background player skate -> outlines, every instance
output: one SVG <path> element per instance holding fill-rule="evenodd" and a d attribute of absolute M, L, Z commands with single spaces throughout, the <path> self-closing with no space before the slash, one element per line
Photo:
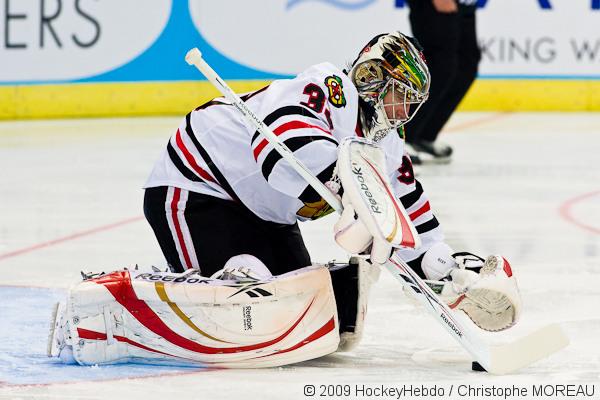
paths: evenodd
<path fill-rule="evenodd" d="M 275 287 L 259 287 L 253 297 L 279 296 L 292 288 L 301 296 L 306 274 L 314 274 L 315 296 L 327 312 L 311 314 L 315 330 L 312 341 L 326 345 L 284 359 L 281 354 L 293 351 L 278 349 L 274 354 L 278 359 L 261 365 L 279 365 L 323 355 L 336 349 L 340 340 L 332 330 L 332 323 L 342 333 L 341 349 L 348 349 L 360 339 L 369 287 L 377 272 L 377 264 L 386 261 L 393 247 L 380 239 L 380 227 L 372 223 L 378 210 L 361 211 L 344 180 L 338 156 L 349 145 L 338 147 L 345 139 L 362 136 L 364 153 L 378 153 L 373 171 L 381 179 L 381 187 L 391 189 L 414 224 L 412 230 L 417 236 L 411 246 L 393 250 L 434 287 L 452 307 L 464 311 L 480 328 L 492 331 L 506 329 L 516 322 L 520 309 L 520 296 L 508 262 L 499 256 L 491 256 L 486 260 L 468 253 L 454 253 L 447 244 L 421 185 L 414 177 L 410 160 L 405 151 L 403 125 L 413 117 L 428 96 L 429 72 L 415 42 L 398 32 L 376 36 L 364 47 L 347 72 L 325 63 L 312 66 L 293 79 L 274 81 L 270 86 L 242 97 L 303 164 L 334 193 L 343 197 L 345 211 L 335 227 L 335 240 L 351 254 L 370 252 L 371 264 L 360 260 L 344 268 L 331 268 L 331 280 L 315 271 L 297 225 L 297 220 L 317 219 L 331 212 L 331 208 L 258 131 L 252 127 L 226 99 L 217 98 L 195 109 L 187 115 L 171 139 L 146 184 L 144 211 L 172 271 L 182 275 L 138 274 L 133 285 L 128 273 L 103 276 L 93 282 L 119 288 L 137 299 L 151 287 L 158 293 L 142 299 L 149 301 L 155 296 L 173 306 L 163 286 L 145 284 L 158 281 L 188 283 L 186 271 L 225 282 L 270 281 Z M 220 347 L 198 347 L 176 335 L 169 339 L 169 326 L 136 319 L 137 338 L 145 328 L 158 335 L 142 346 L 154 345 L 154 352 L 192 360 L 196 352 L 220 355 L 199 360 L 203 362 L 256 367 L 256 353 L 242 361 L 220 354 L 255 351 L 271 345 L 274 339 L 244 347 L 230 347 L 222 344 L 244 340 L 242 334 L 224 339 L 201 331 L 202 339 L 219 342 Z M 149 358 L 146 354 L 132 356 L 129 351 L 111 353 L 77 349 L 77 362 L 108 362 L 128 357 Z M 203 280 L 212 290 L 199 292 L 196 299 L 182 287 L 180 298 L 203 303 L 202 297 L 229 299 L 242 292 L 252 292 L 238 286 L 226 296 L 213 295 L 212 289 L 222 294 L 229 289 L 219 289 L 219 282 Z M 118 303 L 127 309 L 132 305 L 111 291 Z M 88 339 L 97 337 L 88 330 L 80 330 Z M 175 312 L 190 327 L 189 318 Z M 252 324 L 249 313 L 243 329 Z"/>

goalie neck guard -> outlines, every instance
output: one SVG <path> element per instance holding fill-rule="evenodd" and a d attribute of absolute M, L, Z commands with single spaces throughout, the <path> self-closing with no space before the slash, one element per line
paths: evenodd
<path fill-rule="evenodd" d="M 430 75 L 418 42 L 414 39 L 397 32 L 375 36 L 362 50 L 357 58 L 351 65 L 349 75 L 352 81 L 358 90 L 360 107 L 360 119 L 363 131 L 366 137 L 376 142 L 380 140 L 392 130 L 397 129 L 408 122 L 415 114 L 428 97 L 430 81 Z M 391 111 L 402 105 L 403 112 L 397 113 Z M 384 106 L 384 99 L 389 92 L 387 102 Z"/>

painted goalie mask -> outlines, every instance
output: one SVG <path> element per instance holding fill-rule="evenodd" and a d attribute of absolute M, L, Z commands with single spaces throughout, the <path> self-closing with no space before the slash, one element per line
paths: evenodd
<path fill-rule="evenodd" d="M 349 75 L 358 90 L 360 106 L 360 118 L 363 131 L 366 137 L 374 141 L 379 141 L 391 131 L 397 129 L 409 121 L 415 114 L 428 97 L 430 81 L 430 74 L 417 41 L 398 32 L 376 36 L 362 49 L 358 57 L 351 65 Z"/>

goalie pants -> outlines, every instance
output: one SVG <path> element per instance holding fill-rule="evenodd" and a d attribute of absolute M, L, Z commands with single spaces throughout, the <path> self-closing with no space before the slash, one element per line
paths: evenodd
<path fill-rule="evenodd" d="M 429 98 L 410 122 L 406 123 L 407 141 L 412 142 L 423 141 L 435 141 L 439 133 L 464 96 L 474 80 L 477 74 L 481 53 L 477 43 L 475 18 L 476 6 L 466 6 L 459 4 L 459 12 L 446 14 L 436 11 L 431 0 L 408 0 L 410 11 L 409 17 L 412 31 L 415 37 L 423 47 L 423 51 L 431 74 L 431 82 Z"/>
<path fill-rule="evenodd" d="M 144 214 L 152 228 L 170 268 L 176 272 L 182 272 L 189 268 L 199 268 L 204 276 L 209 276 L 223 267 L 229 258 L 241 254 L 250 254 L 260 259 L 269 269 L 273 275 L 277 275 L 311 265 L 311 260 L 297 224 L 287 225 L 262 220 L 240 203 L 172 187 L 146 188 L 144 200 Z"/>

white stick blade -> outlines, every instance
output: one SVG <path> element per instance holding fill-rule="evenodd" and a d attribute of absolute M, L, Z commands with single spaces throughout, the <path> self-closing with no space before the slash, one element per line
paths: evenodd
<path fill-rule="evenodd" d="M 194 48 L 190 50 L 186 53 L 185 60 L 189 65 L 195 65 L 202 57 L 202 55 L 198 48 Z"/>
<path fill-rule="evenodd" d="M 566 347 L 569 343 L 569 339 L 558 324 L 551 324 L 536 331 L 516 341 L 506 345 L 492 346 L 491 351 L 491 362 L 488 371 L 493 374 L 507 374 L 527 366 L 556 352 Z"/>

